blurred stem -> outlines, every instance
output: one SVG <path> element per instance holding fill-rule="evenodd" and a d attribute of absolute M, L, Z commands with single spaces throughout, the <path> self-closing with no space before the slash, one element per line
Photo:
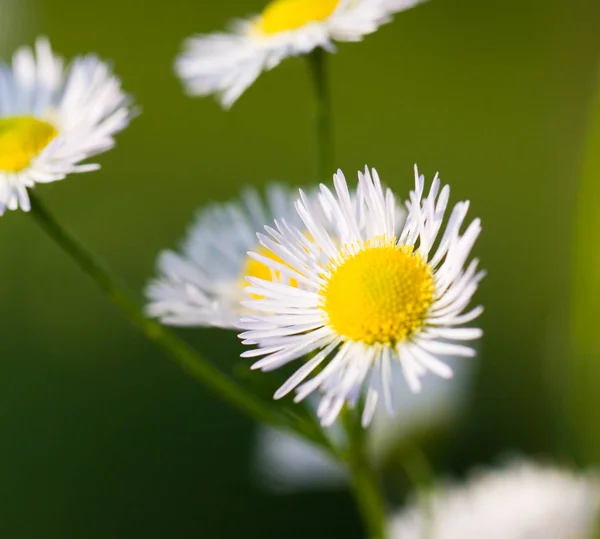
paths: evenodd
<path fill-rule="evenodd" d="M 327 52 L 319 46 L 308 55 L 309 66 L 313 83 L 315 95 L 315 123 L 317 136 L 318 174 L 318 182 L 324 182 L 332 176 L 334 172 L 334 152 L 332 118 L 332 108 L 328 81 L 327 64 Z"/>
<path fill-rule="evenodd" d="M 362 427 L 360 420 L 360 413 L 353 410 L 344 410 L 342 419 L 347 435 L 349 445 L 346 457 L 349 469 L 351 485 L 355 500 L 364 523 L 369 539 L 388 539 L 387 520 L 382 486 L 373 467 L 368 455 L 366 443 L 366 429 Z"/>
<path fill-rule="evenodd" d="M 332 452 L 331 444 L 321 429 L 315 427 L 309 421 L 280 408 L 272 408 L 262 400 L 247 391 L 217 369 L 169 330 L 153 320 L 146 318 L 125 290 L 96 257 L 92 254 L 72 235 L 63 228 L 34 194 L 30 192 L 31 206 L 31 214 L 38 224 L 74 261 L 83 271 L 89 275 L 132 324 L 140 330 L 148 339 L 156 344 L 177 364 L 197 380 L 201 382 L 219 397 L 255 420 L 277 427 L 292 431 L 300 435 Z"/>
<path fill-rule="evenodd" d="M 434 478 L 434 473 L 430 463 L 426 455 L 418 445 L 413 444 L 402 463 L 406 474 L 409 480 L 417 491 L 419 503 L 422 515 L 423 529 L 420 539 L 433 539 L 434 535 L 433 521 L 434 517 L 434 510 L 432 497 L 432 493 Z"/>
<path fill-rule="evenodd" d="M 600 235 L 600 213 L 598 206 L 600 199 L 600 74 L 599 70 L 585 145 L 581 174 L 577 191 L 573 248 L 570 322 L 568 367 L 571 371 L 569 378 L 567 416 L 576 444 L 576 454 L 586 462 L 600 463 L 600 431 L 597 427 L 597 411 L 600 406 L 600 334 L 598 327 L 600 319 L 600 248 L 598 243 Z"/>

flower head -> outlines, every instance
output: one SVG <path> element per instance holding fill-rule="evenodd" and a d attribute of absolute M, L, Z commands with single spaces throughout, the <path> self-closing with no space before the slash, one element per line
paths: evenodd
<path fill-rule="evenodd" d="M 420 378 L 429 371 L 448 379 L 453 371 L 438 356 L 474 356 L 474 349 L 459 343 L 481 337 L 481 329 L 459 327 L 481 315 L 481 306 L 464 313 L 484 273 L 477 269 L 478 261 L 466 262 L 481 228 L 479 218 L 472 221 L 464 232 L 460 231 L 469 206 L 468 201 L 456 204 L 439 239 L 449 195 L 449 186 L 441 187 L 436 175 L 427 197 L 423 198 L 424 180 L 415 169 L 415 188 L 406 204 L 408 213 L 400 234 L 396 235 L 396 202 L 391 190 L 384 191 L 376 171 L 360 173 L 357 195 L 353 200 L 341 170 L 334 177 L 335 193 L 322 185 L 319 197 L 321 212 L 328 216 L 335 233 L 330 233 L 315 216 L 317 209 L 313 201 L 302 193 L 295 206 L 303 222 L 302 230 L 280 220 L 259 236 L 260 244 L 272 254 L 250 253 L 253 258 L 297 282 L 297 286 L 249 277 L 251 298 L 243 303 L 253 313 L 242 320 L 241 326 L 248 330 L 240 335 L 244 343 L 259 346 L 243 353 L 244 357 L 261 357 L 252 368 L 269 371 L 308 355 L 312 355 L 276 392 L 275 399 L 296 390 L 297 402 L 319 389 L 323 395 L 316 413 L 325 427 L 333 424 L 345 404 L 355 405 L 364 393 L 363 425 L 370 424 L 381 394 L 389 412 L 393 411 L 391 368 L 401 367 L 410 389 L 416 392 L 421 388 Z M 304 380 L 318 370 L 311 380 Z"/>
<path fill-rule="evenodd" d="M 437 539 L 469 539 L 473 538 L 502 539 L 593 539 L 595 523 L 600 511 L 600 483 L 597 476 L 580 474 L 547 466 L 522 462 L 515 462 L 501 469 L 480 473 L 462 486 L 446 486 L 436 489 L 431 499 L 432 508 L 429 516 L 424 516 L 418 504 L 410 507 L 393 518 L 390 524 L 390 537 L 394 539 L 421 539 L 426 529 Z"/>
<path fill-rule="evenodd" d="M 305 54 L 318 47 L 334 51 L 334 41 L 360 41 L 363 36 L 374 32 L 383 24 L 389 21 L 392 14 L 412 7 L 423 0 L 273 0 L 260 15 L 235 22 L 230 32 L 199 35 L 188 39 L 185 44 L 185 50 L 177 60 L 176 71 L 184 82 L 189 94 L 203 96 L 217 93 L 224 108 L 231 106 L 262 72 L 274 68 L 285 58 Z"/>
<path fill-rule="evenodd" d="M 255 190 L 245 191 L 240 202 L 212 205 L 199 212 L 182 245 L 181 254 L 166 250 L 159 256 L 158 265 L 159 277 L 151 282 L 146 291 L 150 301 L 147 307 L 148 314 L 160 318 L 164 324 L 187 326 L 212 326 L 224 328 L 236 328 L 244 311 L 240 301 L 249 297 L 244 293 L 248 277 L 260 277 L 267 280 L 281 280 L 280 273 L 249 257 L 247 251 L 257 249 L 268 257 L 270 253 L 258 245 L 255 233 L 278 216 L 296 224 L 301 223 L 294 209 L 292 192 L 281 186 L 273 185 L 267 190 L 266 205 Z"/>
<path fill-rule="evenodd" d="M 112 75 L 110 66 L 91 55 L 76 58 L 66 69 L 63 59 L 54 54 L 48 41 L 42 37 L 36 41 L 35 52 L 25 46 L 14 54 L 12 67 L 0 62 L 0 215 L 8 208 L 12 210 L 20 208 L 28 212 L 30 205 L 27 189 L 38 183 L 47 183 L 63 179 L 67 174 L 95 170 L 99 165 L 78 163 L 88 158 L 110 149 L 114 144 L 113 136 L 127 126 L 131 117 L 129 108 L 130 98 L 121 91 L 120 81 Z"/>

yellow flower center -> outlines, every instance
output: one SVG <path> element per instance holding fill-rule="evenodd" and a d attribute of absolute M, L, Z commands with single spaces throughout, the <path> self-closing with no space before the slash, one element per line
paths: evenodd
<path fill-rule="evenodd" d="M 277 281 L 281 280 L 281 273 L 272 269 L 263 263 L 248 256 L 241 274 L 241 287 L 244 288 L 252 284 L 246 278 L 253 277 L 269 281 Z M 281 258 L 263 246 L 260 246 L 255 249 L 255 253 L 290 267 Z M 289 281 L 290 285 L 297 287 L 298 283 L 294 278 Z M 250 296 L 254 299 L 264 299 L 260 296 L 253 294 Z"/>
<path fill-rule="evenodd" d="M 0 118 L 0 171 L 9 172 L 17 172 L 24 169 L 30 164 L 31 160 L 41 153 L 46 146 L 56 137 L 58 133 L 55 127 L 48 123 L 29 116 L 16 116 L 7 118 Z"/>
<path fill-rule="evenodd" d="M 261 33 L 270 35 L 285 31 L 294 30 L 312 22 L 324 21 L 333 13 L 340 0 L 273 0 L 264 10 L 255 25 L 255 28 Z"/>
<path fill-rule="evenodd" d="M 434 288 L 433 271 L 421 255 L 413 253 L 412 247 L 400 246 L 393 241 L 375 246 L 366 245 L 364 249 L 353 255 L 347 255 L 337 267 L 331 266 L 332 273 L 321 291 L 322 307 L 328 317 L 330 326 L 340 335 L 351 341 L 361 341 L 367 344 L 394 344 L 407 338 L 422 326 L 427 312 L 433 301 Z"/>

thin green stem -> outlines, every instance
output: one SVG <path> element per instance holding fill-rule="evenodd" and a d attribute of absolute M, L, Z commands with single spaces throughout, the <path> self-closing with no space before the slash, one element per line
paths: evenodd
<path fill-rule="evenodd" d="M 334 174 L 334 151 L 332 117 L 331 118 L 332 110 L 328 79 L 327 66 L 327 52 L 323 49 L 319 47 L 308 55 L 309 66 L 313 83 L 315 95 L 315 121 L 317 137 L 317 144 L 318 166 L 317 170 L 319 182 L 325 182 Z"/>
<path fill-rule="evenodd" d="M 422 515 L 423 529 L 420 539 L 433 539 L 434 535 L 433 521 L 434 519 L 434 511 L 432 493 L 434 478 L 434 473 L 430 463 L 425 454 L 419 446 L 413 445 L 403 462 L 403 466 L 406 474 L 409 480 L 417 491 L 419 503 Z"/>
<path fill-rule="evenodd" d="M 566 367 L 570 370 L 568 391 L 567 424 L 574 430 L 570 433 L 575 440 L 576 457 L 587 463 L 600 461 L 600 432 L 597 427 L 600 402 L 598 387 L 600 383 L 600 333 L 597 328 L 600 317 L 600 249 L 597 242 L 600 232 L 600 213 L 597 208 L 600 197 L 600 70 L 597 77 L 595 97 L 591 108 L 587 139 L 585 143 L 582 169 L 577 191 L 577 201 L 573 245 L 569 360 Z"/>
<path fill-rule="evenodd" d="M 366 431 L 360 423 L 360 414 L 346 409 L 342 418 L 347 435 L 349 445 L 346 457 L 350 475 L 351 485 L 354 497 L 364 523 L 369 539 L 388 539 L 387 522 L 384 499 L 380 482 L 369 458 L 366 445 Z"/>
<path fill-rule="evenodd" d="M 31 215 L 41 227 L 74 261 L 83 271 L 89 275 L 132 324 L 140 330 L 148 339 L 156 344 L 180 367 L 206 386 L 222 399 L 255 420 L 294 432 L 332 452 L 331 445 L 321 429 L 317 428 L 309 421 L 283 409 L 271 407 L 262 400 L 246 390 L 216 368 L 165 327 L 146 317 L 124 289 L 97 258 L 92 254 L 72 235 L 63 228 L 34 194 L 30 192 L 31 206 Z"/>

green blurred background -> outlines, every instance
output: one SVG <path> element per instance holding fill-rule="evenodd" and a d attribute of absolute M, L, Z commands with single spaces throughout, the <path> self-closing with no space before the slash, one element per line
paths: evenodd
<path fill-rule="evenodd" d="M 578 179 L 600 45 L 600 3 L 596 0 L 434 0 L 402 15 L 360 44 L 342 44 L 330 61 L 336 132 L 337 163 L 350 179 L 365 163 L 377 167 L 383 179 L 403 196 L 411 187 L 413 162 L 430 178 L 437 170 L 454 191 L 452 200 L 471 199 L 472 214 L 483 218 L 484 232 L 475 252 L 489 273 L 478 296 L 486 308 L 480 370 L 472 403 L 436 466 L 445 472 L 460 471 L 511 450 L 566 459 L 572 456 L 561 424 L 563 364 L 568 321 L 570 245 Z M 0 229 L 0 344 L 0 538 L 107 539 L 218 537 L 363 537 L 349 495 L 341 492 L 273 496 L 256 487 L 250 463 L 254 425 L 215 399 L 136 333 L 90 282 L 23 212 L 3 216 Z M 222 28 L 228 19 L 261 10 L 262 0 L 211 2 L 192 0 L 0 0 L 0 51 L 6 59 L 17 45 L 31 44 L 38 34 L 47 34 L 58 51 L 69 57 L 90 50 L 110 59 L 143 112 L 118 139 L 118 148 L 98 158 L 103 170 L 38 189 L 49 207 L 139 293 L 153 272 L 156 252 L 176 244 L 197 205 L 235 197 L 241 186 L 278 179 L 301 185 L 315 179 L 310 87 L 304 60 L 293 58 L 259 79 L 229 112 L 222 111 L 212 99 L 187 99 L 171 69 L 183 37 Z M 182 330 L 180 334 L 226 368 L 235 363 L 240 347 L 233 333 L 207 330 Z"/>

